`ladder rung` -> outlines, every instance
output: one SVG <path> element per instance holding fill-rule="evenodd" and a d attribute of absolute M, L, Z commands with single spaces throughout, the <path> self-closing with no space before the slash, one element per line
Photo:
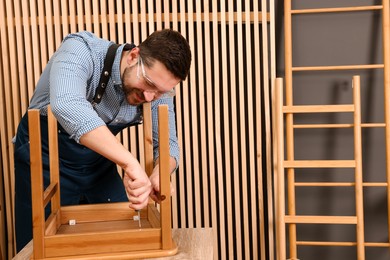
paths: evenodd
<path fill-rule="evenodd" d="M 365 187 L 386 187 L 389 185 L 385 182 L 364 182 L 363 185 Z"/>
<path fill-rule="evenodd" d="M 286 160 L 288 161 L 284 161 L 283 166 L 286 168 L 353 168 L 357 165 L 356 164 L 354 160 L 298 160 L 290 161 Z"/>
<path fill-rule="evenodd" d="M 347 242 L 327 241 L 297 241 L 296 244 L 302 246 L 355 246 L 358 244 L 355 242 Z M 390 243 L 384 242 L 366 242 L 365 241 L 364 246 L 369 247 L 389 247 L 390 245 Z"/>
<path fill-rule="evenodd" d="M 298 67 L 294 67 L 293 66 L 292 71 L 322 71 L 341 70 L 348 70 L 367 69 L 377 69 L 384 68 L 384 65 L 382 64 L 369 64 L 365 65 L 351 65 L 331 66 L 314 66 Z"/>
<path fill-rule="evenodd" d="M 285 221 L 286 223 L 305 224 L 357 224 L 357 217 L 355 216 L 296 216 L 286 215 L 285 217 Z"/>
<path fill-rule="evenodd" d="M 328 241 L 297 241 L 296 244 L 300 246 L 356 246 L 357 243 L 355 242 L 346 242 Z"/>
<path fill-rule="evenodd" d="M 294 127 L 292 128 L 299 129 L 306 129 L 325 128 L 351 128 L 355 125 L 353 124 L 296 124 L 292 126 Z M 384 127 L 387 125 L 384 123 L 365 123 L 360 125 L 362 126 L 360 127 L 369 128 L 380 127 Z"/>
<path fill-rule="evenodd" d="M 346 187 L 355 186 L 355 183 L 353 182 L 297 182 L 296 181 L 295 186 L 304 187 Z"/>
<path fill-rule="evenodd" d="M 296 182 L 294 185 L 298 187 L 348 187 L 355 186 L 355 182 Z M 370 183 L 364 182 L 363 185 L 365 187 L 387 187 L 388 185 L 387 183 L 383 182 L 368 182 Z"/>
<path fill-rule="evenodd" d="M 353 112 L 354 110 L 354 105 L 295 105 L 293 106 L 283 106 L 283 112 L 286 113 L 318 113 L 337 112 Z"/>
<path fill-rule="evenodd" d="M 345 12 L 364 11 L 376 10 L 380 10 L 384 8 L 383 7 L 382 5 L 375 5 L 371 6 L 364 6 L 348 7 L 328 8 L 307 9 L 293 10 L 291 10 L 291 14 L 297 14 L 316 13 L 326 13 Z"/>

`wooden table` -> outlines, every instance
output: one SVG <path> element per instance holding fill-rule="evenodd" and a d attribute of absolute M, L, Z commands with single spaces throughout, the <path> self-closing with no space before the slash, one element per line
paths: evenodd
<path fill-rule="evenodd" d="M 211 228 L 193 228 L 189 229 L 172 229 L 172 235 L 174 240 L 178 246 L 178 253 L 175 255 L 170 257 L 154 258 L 152 259 L 169 260 L 199 259 L 206 260 L 213 259 L 213 233 Z M 25 260 L 29 259 L 32 253 L 33 249 L 32 240 L 12 259 L 17 260 Z"/>

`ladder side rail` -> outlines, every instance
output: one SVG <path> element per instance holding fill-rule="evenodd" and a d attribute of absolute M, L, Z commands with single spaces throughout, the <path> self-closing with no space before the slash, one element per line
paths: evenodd
<path fill-rule="evenodd" d="M 364 219 L 363 196 L 363 189 L 362 156 L 362 143 L 361 120 L 361 95 L 360 80 L 360 76 L 353 76 L 353 99 L 355 107 L 354 116 L 354 157 L 356 165 L 355 168 L 355 199 L 356 207 L 357 225 L 356 229 L 357 237 L 357 256 L 358 260 L 365 260 L 364 231 Z"/>
<path fill-rule="evenodd" d="M 388 220 L 388 238 L 390 243 L 390 39 L 389 41 L 390 33 L 390 5 L 388 0 L 383 0 L 382 3 L 383 7 L 382 14 L 383 37 L 382 35 L 383 43 L 384 74 L 384 108 L 386 128 L 385 129 L 386 155 L 386 176 L 388 185 L 387 190 L 387 198 Z"/>
<path fill-rule="evenodd" d="M 292 27 L 291 4 L 291 0 L 285 0 L 284 3 L 285 21 L 284 19 L 285 37 L 285 105 L 289 106 L 293 105 L 292 70 Z M 287 160 L 294 160 L 294 138 L 293 119 L 293 115 L 293 113 L 286 114 L 285 120 L 286 130 L 286 154 Z M 296 210 L 295 207 L 295 191 L 294 187 L 295 177 L 295 170 L 291 168 L 287 170 L 287 194 L 288 215 L 295 215 Z M 292 223 L 288 225 L 289 233 L 289 258 L 293 259 L 297 258 L 296 233 L 296 225 Z"/>
<path fill-rule="evenodd" d="M 276 256 L 278 260 L 286 260 L 286 243 L 285 202 L 285 176 L 283 163 L 284 161 L 284 132 L 283 119 L 284 115 L 282 111 L 283 103 L 283 81 L 280 77 L 275 80 L 275 128 L 276 160 L 276 169 L 274 178 L 276 183 L 275 188 L 276 212 L 276 246 L 277 252 Z"/>

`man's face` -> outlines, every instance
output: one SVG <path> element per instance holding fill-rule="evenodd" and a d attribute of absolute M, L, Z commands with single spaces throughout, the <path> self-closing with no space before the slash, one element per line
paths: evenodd
<path fill-rule="evenodd" d="M 181 81 L 173 75 L 160 61 L 154 61 L 150 67 L 145 66 L 140 57 L 138 56 L 135 63 L 128 66 L 125 69 L 122 76 L 122 88 L 125 94 L 127 101 L 130 105 L 139 105 L 146 102 L 150 102 L 160 97 L 166 93 L 171 93 L 176 85 Z"/>

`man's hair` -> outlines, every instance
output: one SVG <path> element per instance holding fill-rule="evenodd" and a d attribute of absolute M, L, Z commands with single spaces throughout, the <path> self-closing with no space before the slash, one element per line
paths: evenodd
<path fill-rule="evenodd" d="M 173 30 L 167 29 L 162 29 L 164 30 L 155 31 L 144 41 L 139 45 L 140 55 L 143 60 L 147 66 L 151 66 L 155 60 L 160 62 L 176 77 L 185 80 L 189 72 L 190 67 L 191 63 L 191 51 L 188 43 L 184 37 L 178 32 Z"/>

